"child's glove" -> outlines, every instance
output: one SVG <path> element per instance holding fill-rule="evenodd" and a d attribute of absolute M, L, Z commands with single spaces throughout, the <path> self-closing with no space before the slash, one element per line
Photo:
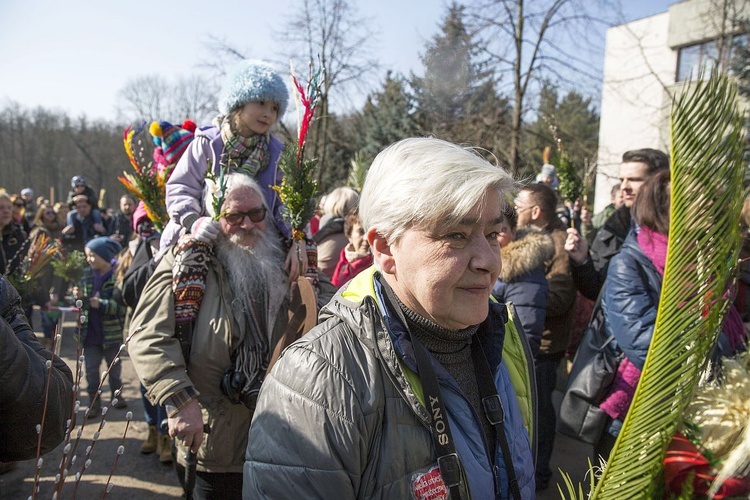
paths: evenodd
<path fill-rule="evenodd" d="M 190 234 L 197 240 L 206 243 L 210 243 L 217 238 L 220 230 L 220 226 L 218 222 L 209 217 L 203 216 L 205 217 L 201 217 L 192 224 Z"/>

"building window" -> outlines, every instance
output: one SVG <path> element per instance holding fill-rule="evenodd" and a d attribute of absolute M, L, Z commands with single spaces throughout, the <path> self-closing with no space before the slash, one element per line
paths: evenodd
<path fill-rule="evenodd" d="M 746 46 L 748 41 L 747 33 L 730 37 L 719 47 L 719 40 L 712 40 L 679 48 L 678 53 L 677 76 L 676 81 L 678 82 L 698 78 L 700 69 L 704 68 L 704 76 L 708 77 L 712 69 L 716 66 L 717 62 L 721 61 L 721 68 L 724 69 L 728 67 L 735 49 L 738 46 Z"/>

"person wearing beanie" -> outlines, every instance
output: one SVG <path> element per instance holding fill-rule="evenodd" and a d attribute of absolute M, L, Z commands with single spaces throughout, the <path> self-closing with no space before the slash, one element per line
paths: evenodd
<path fill-rule="evenodd" d="M 148 215 L 143 201 L 139 201 L 132 216 L 132 229 L 133 235 L 128 244 L 127 251 L 121 252 L 116 271 L 116 285 L 122 292 L 122 301 L 124 305 L 131 306 L 137 302 L 137 298 L 134 294 L 137 287 L 139 293 L 150 275 L 148 269 L 154 255 L 158 252 L 160 235 L 154 228 L 153 224 Z M 147 426 L 147 434 L 139 449 L 142 454 L 150 454 L 156 452 L 159 461 L 166 464 L 172 462 L 171 441 L 167 429 L 161 427 L 161 422 L 167 418 L 167 413 L 163 405 L 153 405 L 145 395 L 146 388 L 140 383 L 141 401 L 143 405 L 145 419 Z M 127 307 L 124 331 L 127 331 L 133 311 L 132 307 Z"/>
<path fill-rule="evenodd" d="M 222 169 L 230 171 L 239 171 L 255 178 L 264 189 L 265 198 L 274 215 L 277 228 L 283 236 L 289 236 L 289 229 L 280 216 L 281 204 L 277 194 L 269 187 L 280 184 L 283 176 L 278 168 L 278 161 L 282 148 L 281 142 L 268 131 L 285 111 L 288 103 L 288 91 L 280 75 L 265 61 L 247 60 L 239 62 L 226 77 L 219 96 L 219 115 L 214 121 L 214 126 L 195 132 L 198 140 L 194 140 L 177 165 L 167 184 L 166 193 L 168 211 L 172 220 L 163 235 L 162 248 L 173 244 L 180 230 L 194 234 L 203 225 L 212 225 L 205 218 L 205 209 L 201 202 L 207 166 L 211 164 L 216 174 Z M 198 239 L 212 240 L 218 232 L 204 229 L 198 234 Z"/>
<path fill-rule="evenodd" d="M 84 194 L 88 199 L 93 209 L 98 213 L 98 198 L 96 193 L 93 188 L 89 185 L 84 177 L 76 175 L 71 178 L 71 190 L 68 192 L 67 203 L 71 211 L 75 208 L 74 198 L 78 195 Z M 101 223 L 101 216 L 99 213 L 98 218 Z"/>
<path fill-rule="evenodd" d="M 559 185 L 559 179 L 556 173 L 556 169 L 554 165 L 546 163 L 542 167 L 541 171 L 536 177 L 536 182 L 540 183 L 544 183 L 548 185 L 554 189 L 557 189 Z"/>
<path fill-rule="evenodd" d="M 183 234 L 188 233 L 196 240 L 210 245 L 219 233 L 219 222 L 208 215 L 203 199 L 206 172 L 210 165 L 216 178 L 222 173 L 238 172 L 255 179 L 262 188 L 277 235 L 287 243 L 288 252 L 285 264 L 291 281 L 296 281 L 301 269 L 306 269 L 306 249 L 291 239 L 290 226 L 281 218 L 282 204 L 273 187 L 280 186 L 283 178 L 278 162 L 283 147 L 281 141 L 270 133 L 270 129 L 286 111 L 289 99 L 288 91 L 283 79 L 267 62 L 256 60 L 243 60 L 227 74 L 218 98 L 219 113 L 212 126 L 196 131 L 195 138 L 177 164 L 166 186 L 166 203 L 170 221 L 163 232 L 159 257 Z M 181 275 L 181 270 L 175 270 L 175 275 Z"/>
<path fill-rule="evenodd" d="M 157 164 L 163 166 L 176 164 L 187 149 L 194 137 L 197 126 L 190 120 L 185 120 L 181 126 L 172 124 L 166 121 L 159 122 L 155 121 L 150 124 L 149 131 L 152 136 L 155 147 L 154 154 L 154 159 Z"/>
<path fill-rule="evenodd" d="M 111 367 L 108 374 L 111 397 L 111 406 L 120 409 L 128 406 L 122 396 L 121 363 L 113 363 L 119 352 L 121 344 L 125 309 L 114 296 L 116 289 L 114 271 L 116 264 L 116 256 L 122 247 L 118 242 L 108 237 L 98 237 L 87 242 L 84 250 L 88 264 L 83 277 L 73 291 L 75 297 L 82 301 L 81 314 L 87 318 L 87 322 L 81 322 L 77 334 L 84 351 L 89 408 L 85 418 L 94 418 L 101 413 L 101 403 L 99 394 L 100 376 L 100 366 L 103 360 Z"/>
<path fill-rule="evenodd" d="M 34 198 L 34 193 L 33 189 L 27 187 L 21 190 L 20 197 L 23 201 L 25 206 L 24 209 L 24 217 L 27 223 L 31 227 L 33 224 L 33 220 L 36 214 L 37 210 L 37 204 Z"/>

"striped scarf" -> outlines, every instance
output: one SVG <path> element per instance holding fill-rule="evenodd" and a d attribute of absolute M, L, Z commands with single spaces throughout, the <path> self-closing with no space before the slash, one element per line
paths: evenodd
<path fill-rule="evenodd" d="M 229 117 L 222 117 L 220 127 L 220 131 L 224 144 L 224 148 L 220 163 L 221 168 L 226 171 L 244 173 L 253 178 L 268 166 L 270 158 L 268 147 L 270 140 L 270 132 L 249 137 L 244 137 L 240 135 Z"/>

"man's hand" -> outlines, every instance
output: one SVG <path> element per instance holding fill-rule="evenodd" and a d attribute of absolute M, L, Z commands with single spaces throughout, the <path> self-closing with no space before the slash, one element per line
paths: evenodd
<path fill-rule="evenodd" d="M 581 236 L 575 228 L 567 228 L 567 237 L 564 248 L 568 253 L 570 259 L 577 264 L 583 264 L 588 258 L 588 246 L 587 241 L 583 238 Z"/>
<path fill-rule="evenodd" d="M 204 436 L 202 415 L 200 407 L 196 399 L 192 399 L 172 417 L 168 419 L 169 435 L 174 438 L 181 440 L 192 452 L 197 453 L 199 448 L 203 441 Z"/>
<path fill-rule="evenodd" d="M 100 295 L 98 291 L 94 296 L 90 298 L 89 303 L 90 307 L 94 309 L 98 309 L 100 306 Z"/>
<path fill-rule="evenodd" d="M 299 277 L 306 269 L 308 265 L 306 247 L 301 241 L 293 240 L 292 244 L 285 260 L 285 268 L 289 276 L 290 283 L 295 283 Z"/>

